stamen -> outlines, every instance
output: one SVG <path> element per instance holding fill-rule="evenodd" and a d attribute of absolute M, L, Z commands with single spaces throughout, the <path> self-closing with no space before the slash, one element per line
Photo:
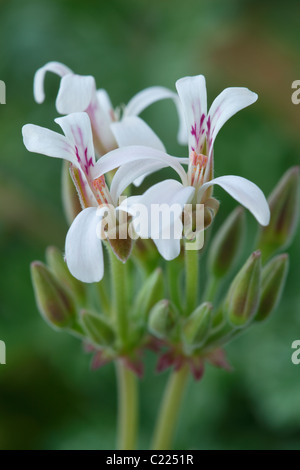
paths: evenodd
<path fill-rule="evenodd" d="M 105 180 L 104 175 L 101 176 L 92 181 L 92 185 L 94 189 L 94 193 L 96 198 L 99 205 L 105 204 L 109 204 L 111 202 L 110 200 L 110 196 Z"/>
<path fill-rule="evenodd" d="M 206 155 L 196 153 L 195 151 L 192 151 L 190 155 L 190 160 L 188 173 L 189 183 L 193 186 L 201 186 L 203 183 L 203 178 L 205 169 L 207 164 L 208 158 Z"/>

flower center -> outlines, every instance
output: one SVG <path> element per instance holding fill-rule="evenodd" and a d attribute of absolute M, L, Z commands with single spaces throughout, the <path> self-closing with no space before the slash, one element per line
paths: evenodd
<path fill-rule="evenodd" d="M 110 204 L 112 203 L 110 194 L 106 184 L 104 175 L 103 175 L 92 181 L 92 183 L 93 191 L 99 205 L 105 205 Z"/>
<path fill-rule="evenodd" d="M 192 151 L 190 155 L 190 159 L 188 173 L 189 184 L 192 186 L 197 187 L 201 186 L 203 183 L 204 174 L 206 167 L 208 159 L 209 158 L 205 155 L 196 153 L 195 151 Z"/>

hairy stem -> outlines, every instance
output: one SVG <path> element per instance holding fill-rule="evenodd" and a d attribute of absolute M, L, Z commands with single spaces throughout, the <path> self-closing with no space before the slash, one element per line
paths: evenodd
<path fill-rule="evenodd" d="M 155 429 L 152 450 L 171 450 L 172 442 L 178 418 L 180 408 L 180 404 L 182 399 L 188 376 L 189 370 L 188 366 L 186 364 L 178 371 L 171 373 L 164 395 L 158 419 Z"/>
<path fill-rule="evenodd" d="M 115 314 L 117 333 L 118 337 L 121 347 L 125 347 L 128 337 L 128 294 L 127 296 L 128 290 L 126 286 L 127 282 L 126 269 L 126 264 L 122 263 L 114 254 L 109 248 L 111 267 L 112 298 L 114 316 Z"/>
<path fill-rule="evenodd" d="M 198 250 L 190 250 L 186 248 L 185 251 L 185 272 L 186 304 L 186 314 L 189 315 L 194 309 L 196 305 L 198 288 L 199 266 L 198 254 Z"/>
<path fill-rule="evenodd" d="M 137 379 L 134 373 L 126 367 L 122 360 L 116 361 L 118 385 L 118 427 L 117 450 L 132 450 L 136 449 L 136 441 L 138 418 L 138 406 Z"/>

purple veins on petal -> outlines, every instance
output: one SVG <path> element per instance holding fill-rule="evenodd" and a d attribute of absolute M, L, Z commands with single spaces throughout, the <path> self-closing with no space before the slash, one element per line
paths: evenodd
<path fill-rule="evenodd" d="M 94 166 L 93 159 L 92 157 L 88 158 L 87 154 L 88 148 L 87 150 L 87 146 L 84 151 L 85 161 L 84 165 L 82 165 L 81 157 L 80 157 L 78 148 L 79 147 L 75 146 L 75 150 L 76 156 L 78 162 L 85 171 L 85 172 L 88 176 L 89 172 L 89 168 L 92 166 Z"/>
<path fill-rule="evenodd" d="M 205 118 L 205 114 L 202 114 L 200 121 L 200 130 L 202 128 Z"/>
<path fill-rule="evenodd" d="M 208 148 L 210 148 L 212 141 L 212 136 L 211 138 L 212 133 L 211 124 L 211 120 L 210 116 L 208 116 L 207 123 L 207 127 L 206 136 Z"/>
<path fill-rule="evenodd" d="M 89 168 L 92 166 L 94 166 L 93 162 L 93 158 L 92 157 L 88 158 L 87 153 L 87 148 L 85 148 L 84 152 L 85 158 L 85 162 L 86 162 L 84 166 L 85 168 L 86 173 L 88 174 L 89 172 Z"/>
<path fill-rule="evenodd" d="M 75 148 L 76 156 L 78 163 L 81 163 L 81 159 L 79 155 L 78 147 L 76 145 Z"/>
<path fill-rule="evenodd" d="M 211 130 L 211 120 L 210 116 L 208 116 L 207 123 L 207 135 L 209 135 Z"/>
<path fill-rule="evenodd" d="M 206 115 L 202 113 L 199 124 L 199 128 L 198 130 L 197 122 L 193 123 L 195 124 L 191 126 L 191 135 L 194 136 L 196 142 L 197 148 L 199 145 L 200 141 L 200 137 L 205 131 L 204 124 Z M 195 151 L 194 149 L 191 150 Z"/>
<path fill-rule="evenodd" d="M 194 123 L 194 127 L 192 124 L 191 129 L 191 135 L 193 135 L 195 137 L 197 145 L 198 145 L 199 141 L 199 136 L 197 132 L 197 123 Z"/>

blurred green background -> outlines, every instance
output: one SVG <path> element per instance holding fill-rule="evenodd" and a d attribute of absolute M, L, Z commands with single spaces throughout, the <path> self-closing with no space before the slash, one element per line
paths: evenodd
<path fill-rule="evenodd" d="M 94 1 L 62 0 L 1 0 L 0 5 L 0 78 L 7 84 L 7 104 L 0 107 L 0 132 L 1 144 L 0 167 L 0 337 L 7 345 L 7 366 L 0 365 L 0 449 L 112 449 L 114 445 L 116 409 L 115 377 L 112 364 L 96 372 L 89 371 L 90 357 L 83 353 L 79 342 L 63 334 L 54 333 L 40 318 L 34 301 L 28 266 L 33 259 L 44 259 L 45 246 L 55 244 L 63 249 L 66 227 L 60 197 L 61 162 L 28 153 L 22 143 L 21 126 L 29 122 L 56 129 L 53 120 L 56 116 L 54 102 L 59 82 L 58 77 L 47 75 L 46 88 L 47 100 L 42 106 L 34 103 L 32 92 L 33 75 L 37 68 L 51 60 L 61 61 L 78 73 L 95 75 L 98 86 L 107 89 L 115 106 L 128 101 L 137 91 L 152 85 L 162 85 L 173 88 L 176 79 L 187 75 L 206 74 L 209 102 L 226 86 L 246 86 L 259 93 L 259 101 L 226 124 L 215 144 L 216 175 L 238 174 L 256 182 L 267 195 L 287 168 L 299 163 L 300 145 L 299 129 L 300 107 L 291 104 L 291 82 L 300 78 L 300 6 L 298 1 L 283 2 L 228 0 L 153 1 L 127 0 Z M 291 341 L 300 339 L 299 242 L 297 236 L 291 248 L 291 265 L 284 298 L 272 320 L 254 328 L 226 349 L 235 370 L 232 375 L 209 367 L 201 383 L 190 382 L 183 405 L 175 449 L 300 449 L 300 367 L 291 363 Z M 148 448 L 154 416 L 168 374 L 154 375 L 155 357 L 149 352 L 145 377 L 141 383 L 141 423 L 140 448 Z M 177 119 L 171 102 L 154 104 L 143 116 L 164 140 L 170 153 L 185 156 L 185 150 L 176 144 Z M 216 194 L 223 201 L 216 227 L 236 204 L 221 191 Z M 249 215 L 249 244 L 255 232 L 255 223 Z"/>

